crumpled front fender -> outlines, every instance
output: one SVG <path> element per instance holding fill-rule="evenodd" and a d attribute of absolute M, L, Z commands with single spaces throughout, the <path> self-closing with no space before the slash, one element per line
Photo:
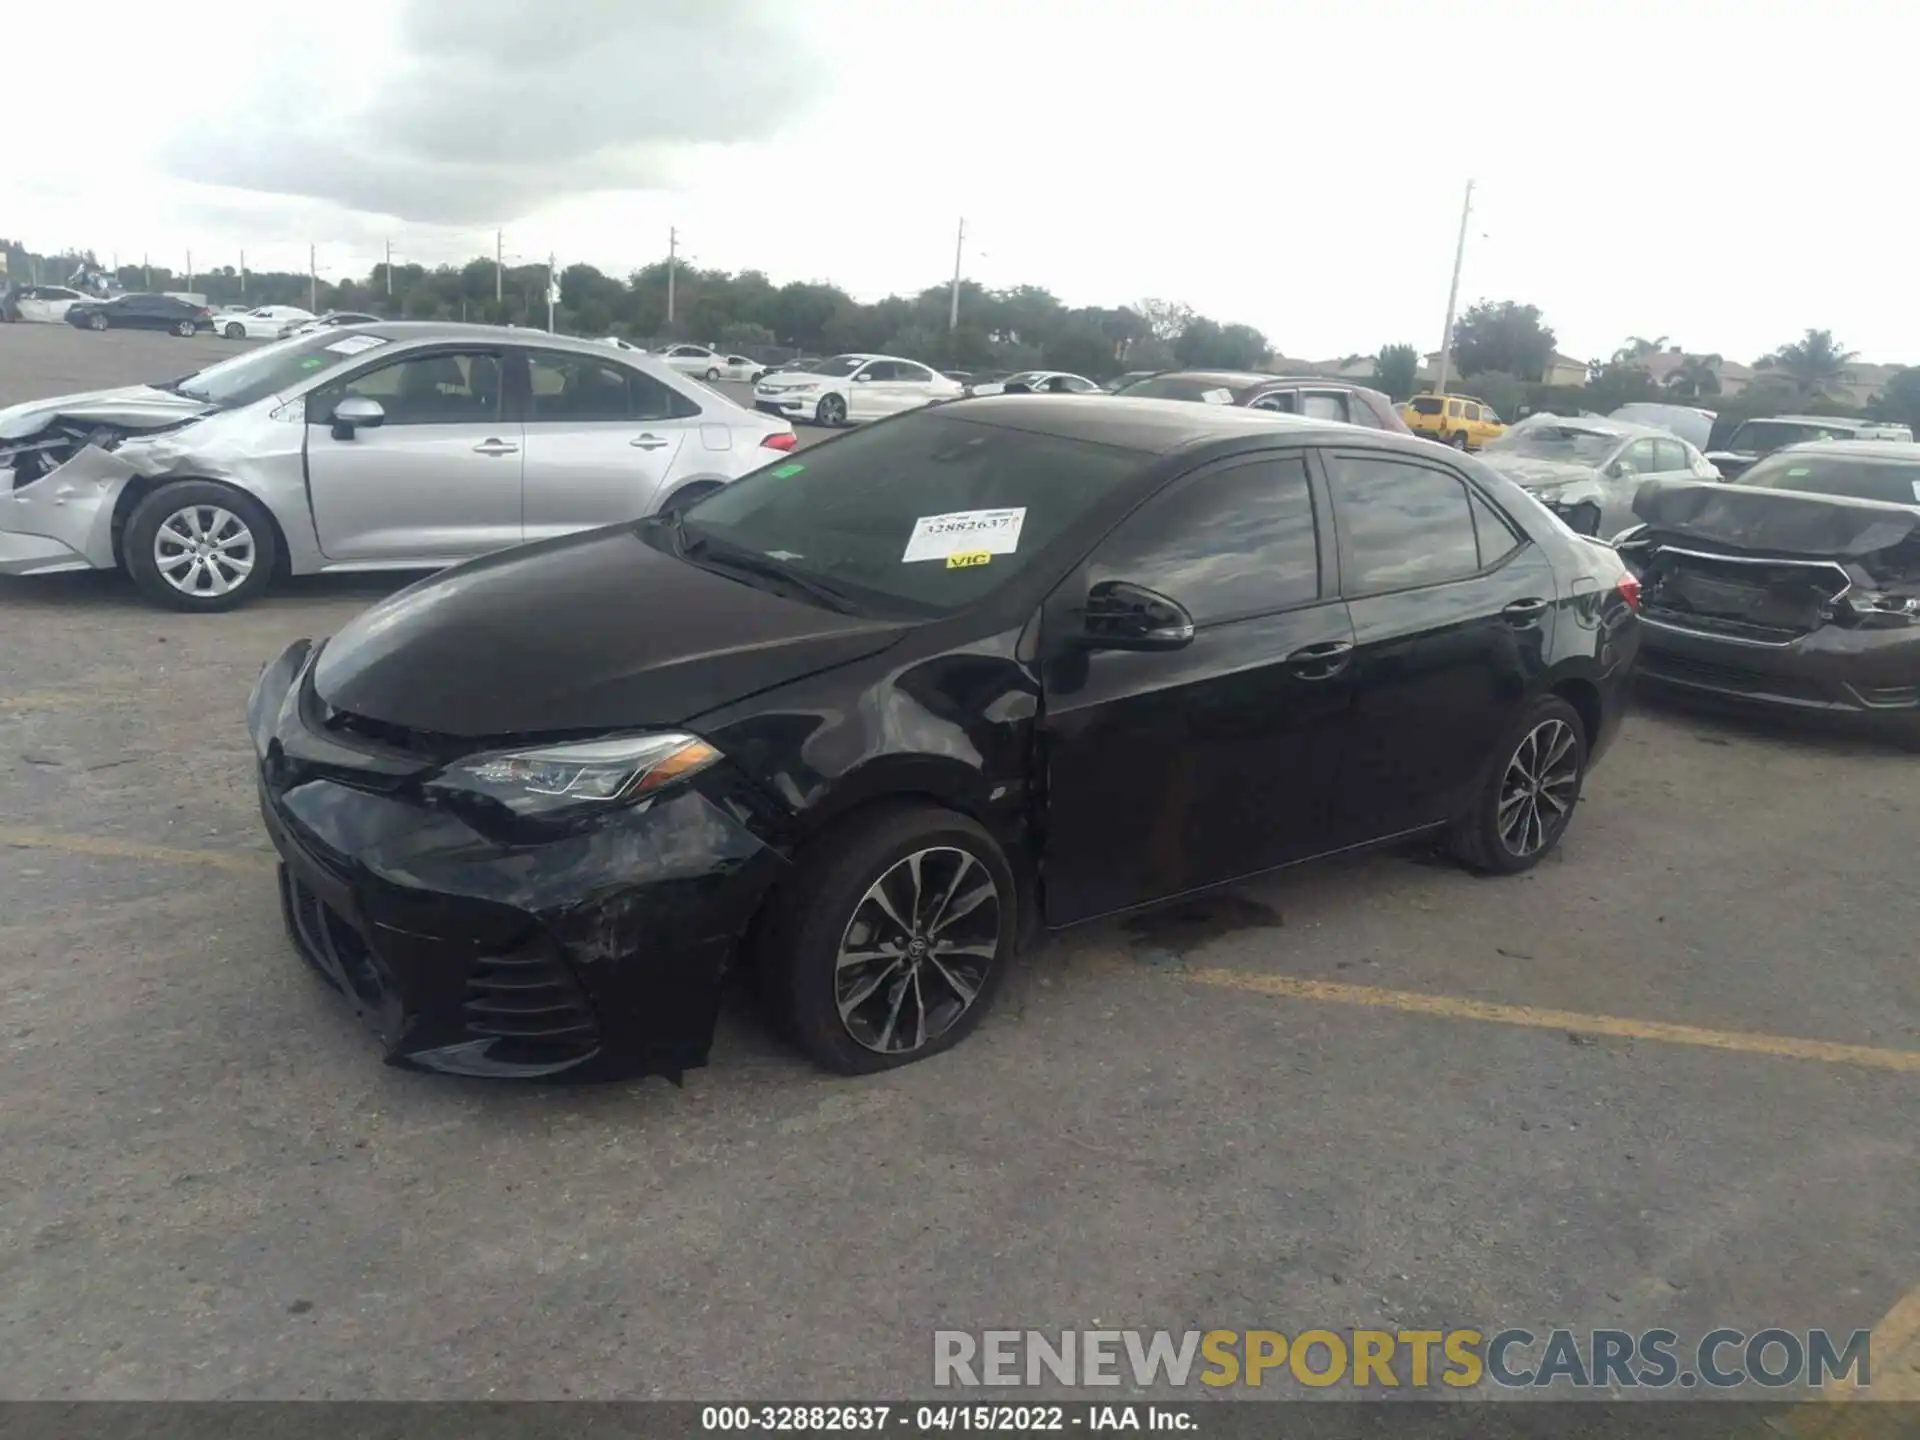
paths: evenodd
<path fill-rule="evenodd" d="M 58 541 L 95 568 L 114 568 L 113 518 L 117 500 L 124 487 L 141 471 L 117 454 L 89 444 L 63 465 L 22 488 L 0 491 L 0 531 Z"/>

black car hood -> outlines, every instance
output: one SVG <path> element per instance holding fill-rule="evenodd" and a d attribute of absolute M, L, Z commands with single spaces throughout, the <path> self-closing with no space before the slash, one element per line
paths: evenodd
<path fill-rule="evenodd" d="M 1636 494 L 1633 513 L 1651 529 L 1667 536 L 1708 541 L 1733 549 L 1818 558 L 1857 558 L 1898 546 L 1920 529 L 1920 508 L 1847 498 L 1710 481 L 1648 481 Z"/>
<path fill-rule="evenodd" d="M 313 686 L 326 706 L 390 725 L 452 737 L 477 738 L 674 725 L 763 690 L 876 653 L 894 642 L 909 626 L 844 615 L 696 567 L 646 542 L 640 526 L 628 525 L 542 542 L 465 564 L 409 587 L 358 616 L 327 643 L 314 669 Z"/>

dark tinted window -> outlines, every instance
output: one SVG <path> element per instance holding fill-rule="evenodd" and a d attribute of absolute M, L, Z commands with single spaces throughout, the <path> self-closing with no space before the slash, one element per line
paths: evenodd
<path fill-rule="evenodd" d="M 1509 523 L 1494 510 L 1492 506 L 1477 493 L 1470 489 L 1469 493 L 1482 569 L 1489 567 L 1518 548 L 1522 542 Z"/>
<path fill-rule="evenodd" d="M 1767 454 L 1783 447 L 1815 440 L 1843 439 L 1853 435 L 1852 427 L 1840 422 L 1831 427 L 1815 423 L 1787 422 L 1772 420 L 1758 420 L 1742 423 L 1728 440 L 1727 449 L 1732 452 L 1746 454 Z"/>
<path fill-rule="evenodd" d="M 498 354 L 490 352 L 442 352 L 396 360 L 360 374 L 309 401 L 308 422 L 321 424 L 344 395 L 359 395 L 381 404 L 387 425 L 485 423 L 497 420 L 501 412 L 501 363 Z"/>
<path fill-rule="evenodd" d="M 529 420 L 587 422 L 660 421 L 697 412 L 691 402 L 652 377 L 630 367 L 592 357 L 539 351 L 528 354 L 530 393 Z"/>
<path fill-rule="evenodd" d="M 1438 397 L 1424 396 L 1414 398 L 1410 403 L 1410 407 L 1414 413 L 1431 416 L 1441 414 L 1443 409 L 1443 401 Z"/>
<path fill-rule="evenodd" d="M 1360 455 L 1326 456 L 1343 548 L 1343 589 L 1350 597 L 1443 582 L 1473 574 L 1480 568 L 1479 547 L 1467 487 L 1454 476 L 1418 464 Z"/>
<path fill-rule="evenodd" d="M 1124 580 L 1164 594 L 1186 607 L 1198 624 L 1217 623 L 1267 613 L 1314 600 L 1319 595 L 1319 560 L 1313 508 L 1304 459 L 1292 457 L 1264 460 L 1205 473 L 1177 483 L 1134 514 L 1098 548 L 1093 564 L 1093 581 Z"/>
<path fill-rule="evenodd" d="M 933 615 L 954 612 L 997 588 L 1116 489 L 1137 477 L 1150 459 L 1131 450 L 986 426 L 934 411 L 921 411 L 873 428 L 858 430 L 747 475 L 687 511 L 684 529 L 690 540 L 710 539 L 716 555 L 729 546 L 748 550 L 847 592 L 868 609 Z"/>
<path fill-rule="evenodd" d="M 1912 506 L 1920 503 L 1920 463 L 1861 456 L 1838 456 L 1802 452 L 1777 454 L 1759 462 L 1737 479 L 1736 484 L 1881 501 Z"/>

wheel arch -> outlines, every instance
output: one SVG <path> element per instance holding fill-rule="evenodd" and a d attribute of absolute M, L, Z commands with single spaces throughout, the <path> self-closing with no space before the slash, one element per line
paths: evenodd
<path fill-rule="evenodd" d="M 1569 674 L 1559 678 L 1544 692 L 1566 701 L 1576 711 L 1585 732 L 1584 738 L 1589 748 L 1593 745 L 1602 728 L 1604 717 L 1603 701 L 1599 687 L 1592 679 L 1580 674 Z"/>
<path fill-rule="evenodd" d="M 111 524 L 113 555 L 116 568 L 125 571 L 124 537 L 127 524 L 134 511 L 146 496 L 170 484 L 185 482 L 212 484 L 244 496 L 260 509 L 266 517 L 275 541 L 275 554 L 272 575 L 277 581 L 292 573 L 287 537 L 278 515 L 265 499 L 232 481 L 209 475 L 185 474 L 158 476 L 136 476 L 129 480 L 116 499 Z"/>

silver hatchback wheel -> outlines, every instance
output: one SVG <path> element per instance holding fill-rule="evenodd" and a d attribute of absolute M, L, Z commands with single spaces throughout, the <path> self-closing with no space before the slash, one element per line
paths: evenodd
<path fill-rule="evenodd" d="M 846 1033 L 865 1050 L 895 1056 L 921 1050 L 944 1034 L 972 1010 L 999 959 L 1003 898 L 991 871 L 966 850 L 942 845 L 913 852 L 884 871 L 857 903 L 844 930 L 835 963 L 835 1002 Z"/>
<path fill-rule="evenodd" d="M 225 596 L 246 582 L 258 558 L 258 547 L 251 528 L 233 511 L 214 505 L 192 503 L 166 516 L 155 532 L 152 550 L 155 569 L 165 583 L 182 594 L 202 598 Z"/>
<path fill-rule="evenodd" d="M 1518 860 L 1534 855 L 1552 843 L 1569 820 L 1580 780 L 1580 751 L 1573 728 L 1560 718 L 1547 718 L 1526 733 L 1509 760 L 1501 783 L 1496 822 L 1501 846 Z"/>

